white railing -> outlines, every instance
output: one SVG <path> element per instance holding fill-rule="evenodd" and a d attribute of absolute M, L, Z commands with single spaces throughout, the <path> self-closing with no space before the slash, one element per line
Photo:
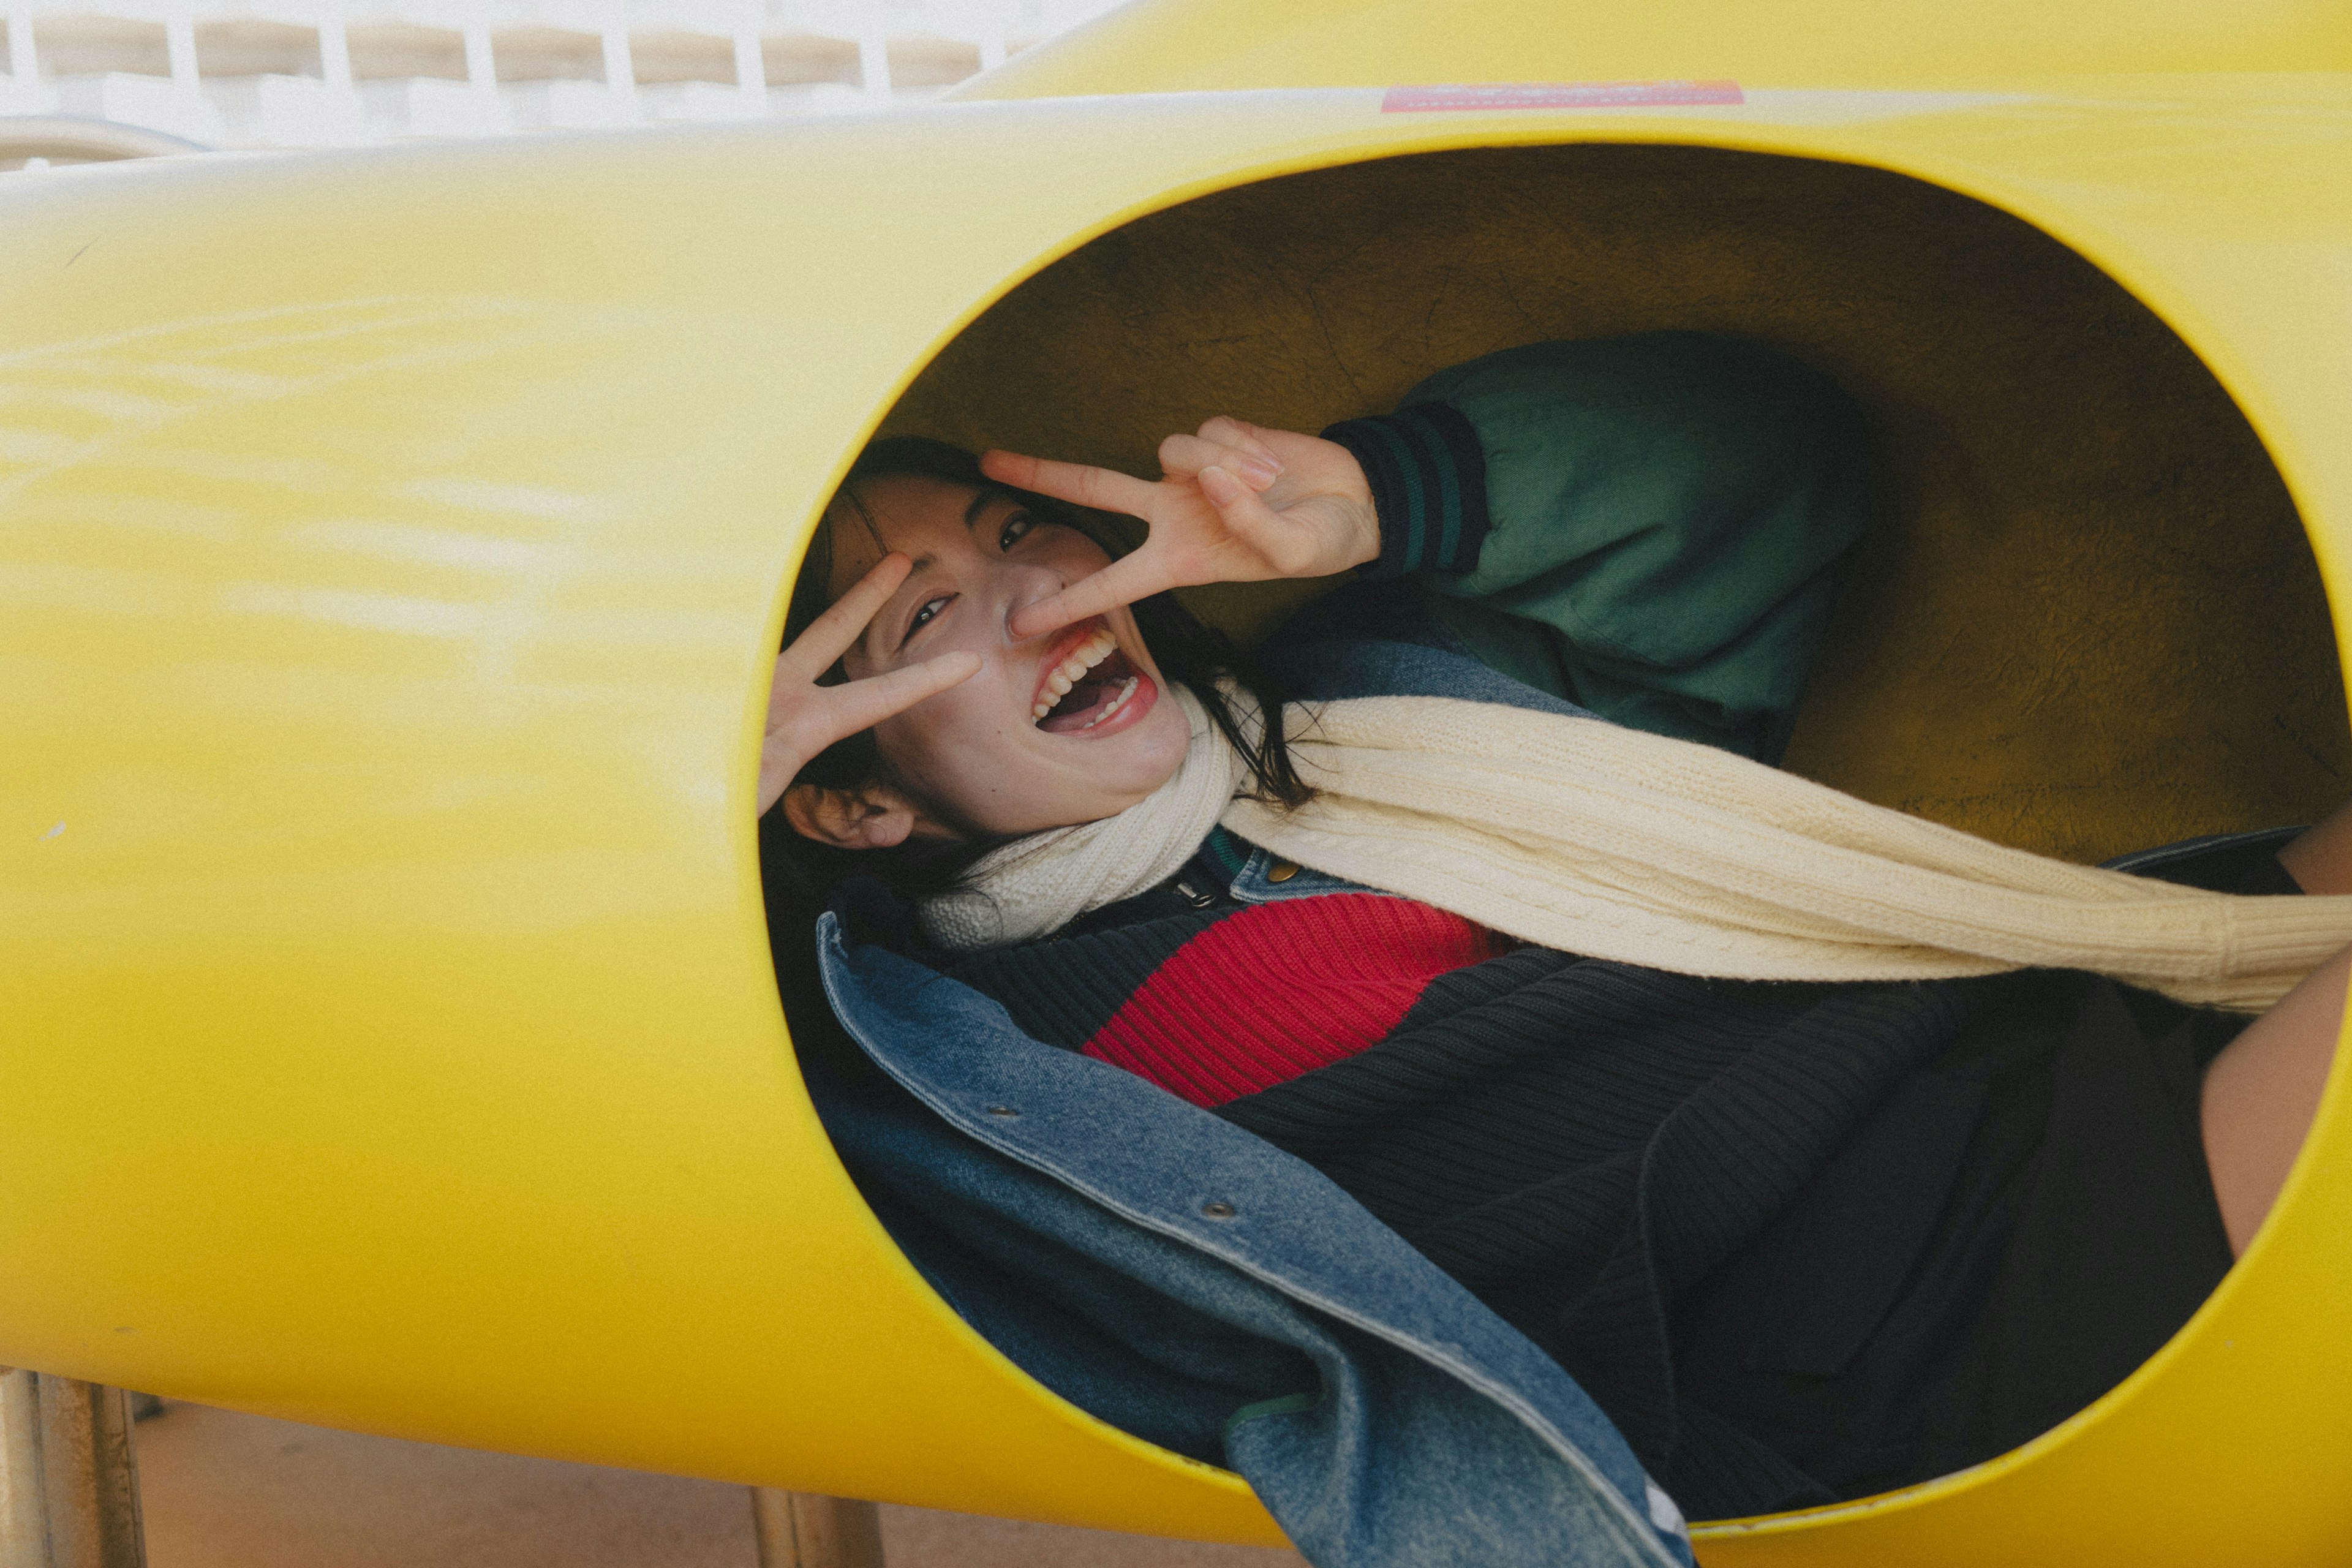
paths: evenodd
<path fill-rule="evenodd" d="M 531 130 L 850 111 L 930 95 L 1043 37 L 1108 8 L 1117 0 L 0 0 L 6 43 L 0 115 L 79 115 L 156 130 L 213 146 L 321 147 L 421 137 L 477 136 Z"/>

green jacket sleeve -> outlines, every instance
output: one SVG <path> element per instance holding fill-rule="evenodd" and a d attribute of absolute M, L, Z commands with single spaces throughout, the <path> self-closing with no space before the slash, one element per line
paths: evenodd
<path fill-rule="evenodd" d="M 1842 563 L 1868 521 L 1864 430 L 1855 407 L 1828 378 L 1772 351 L 1735 338 L 1664 331 L 1623 339 L 1539 343 L 1504 351 L 1437 374 L 1411 390 L 1396 414 L 1339 424 L 1324 434 L 1349 447 L 1364 467 L 1381 512 L 1384 550 L 1368 575 L 1413 577 L 1435 618 L 1490 664 L 1622 724 L 1714 744 L 1769 762 L 1781 754 L 1834 597 Z"/>

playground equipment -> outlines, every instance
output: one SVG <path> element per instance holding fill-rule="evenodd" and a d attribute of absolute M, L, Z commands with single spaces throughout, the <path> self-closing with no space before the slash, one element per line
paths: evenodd
<path fill-rule="evenodd" d="M 1239 1481 L 1116 1433 L 1038 1388 L 951 1314 L 896 1252 L 835 1160 L 796 1079 L 791 1038 L 824 1030 L 787 910 L 771 952 L 749 795 L 769 658 L 814 510 L 877 426 L 1143 468 L 1159 435 L 1222 409 L 1306 426 L 1382 405 L 1426 370 L 1509 342 L 1681 325 L 1748 332 L 1836 374 L 1873 419 L 1884 503 L 1789 762 L 1846 789 L 2014 842 L 2086 858 L 2188 834 L 2310 816 L 2352 777 L 2327 593 L 2352 593 L 2352 25 L 2315 3 L 2205 9 L 1697 5 L 1556 23 L 1547 4 L 1318 3 L 1238 27 L 1218 5 L 1140 5 L 1018 59 L 974 92 L 1205 91 L 964 103 L 857 121 L 66 173 L 8 191 L 0 247 L 13 307 L 1 318 L 0 921 L 0 1362 L 277 1415 L 447 1442 L 1171 1535 L 1276 1540 Z M 2352 1551 L 2352 1342 L 2337 1311 L 2352 1267 L 2352 1093 L 2336 1082 L 2267 1228 L 2202 1312 L 2131 1381 L 2055 1432 L 1988 1466 L 1882 1500 L 1695 1531 L 1708 1564 L 2327 1563 Z M 1618 85 L 1505 93 L 1388 92 L 1389 84 L 1513 78 Z M 1203 595 L 1206 612 L 1246 631 L 1280 609 L 1278 590 Z"/>

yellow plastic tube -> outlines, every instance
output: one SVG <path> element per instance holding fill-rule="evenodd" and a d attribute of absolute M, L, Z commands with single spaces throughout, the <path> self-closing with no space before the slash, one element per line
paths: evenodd
<path fill-rule="evenodd" d="M 1007 374 L 1075 354 L 1151 418 L 1283 384 L 1283 341 L 1221 349 L 1202 326 L 1102 346 L 992 340 L 1041 289 L 1118 297 L 1090 241 L 1132 221 L 1430 157 L 1706 149 L 1974 198 L 2054 238 L 2168 329 L 2149 354 L 2215 377 L 2274 475 L 2339 597 L 2352 520 L 2352 93 L 2342 76 L 2053 78 L 2002 91 L 1755 89 L 1734 105 L 1387 113 L 1371 88 L 982 103 L 804 124 L 70 172 L 10 183 L 0 202 L 0 1362 L 332 1424 L 491 1447 L 1173 1535 L 1277 1539 L 1238 1480 L 1116 1434 L 1033 1384 L 952 1316 L 890 1247 L 834 1159 L 798 1083 L 766 945 L 751 821 L 751 763 L 784 593 L 818 504 L 882 420 L 952 426 L 991 341 Z M 2352 1110 L 2338 1082 L 2271 1226 L 2204 1311 L 2133 1381 L 2059 1432 L 1990 1467 L 1885 1500 L 1702 1532 L 1709 1563 L 2340 1563 L 2352 1547 L 2352 1344 L 2337 1310 L 2352 1278 Z M 2159 716 L 2218 757 L 2279 720 L 2313 754 L 2147 794 L 2078 744 L 2093 802 L 2069 818 L 2082 845 L 2231 808 L 2315 790 L 2341 757 L 2308 714 L 2342 709 L 2321 662 L 2215 675 L 2277 698 L 2243 736 Z M 1449 339 L 1404 345 L 1387 310 L 1393 363 L 1360 384 L 1365 402 Z M 1128 431 L 1073 430 L 1078 455 L 1121 455 Z M 2227 542 L 2229 516 L 2154 531 Z M 1817 772 L 1854 756 L 1825 728 Z M 2317 603 L 2288 583 L 2287 620 Z"/>

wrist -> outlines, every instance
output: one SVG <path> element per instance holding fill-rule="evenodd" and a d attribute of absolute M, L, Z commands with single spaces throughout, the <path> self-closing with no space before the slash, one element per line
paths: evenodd
<path fill-rule="evenodd" d="M 1475 566 L 1488 526 L 1483 455 L 1475 428 L 1460 412 L 1442 404 L 1423 404 L 1388 415 L 1346 421 L 1325 429 L 1321 436 L 1348 450 L 1363 474 L 1376 520 L 1378 548 L 1364 575 L 1382 579 L 1423 569 L 1460 573 Z"/>

